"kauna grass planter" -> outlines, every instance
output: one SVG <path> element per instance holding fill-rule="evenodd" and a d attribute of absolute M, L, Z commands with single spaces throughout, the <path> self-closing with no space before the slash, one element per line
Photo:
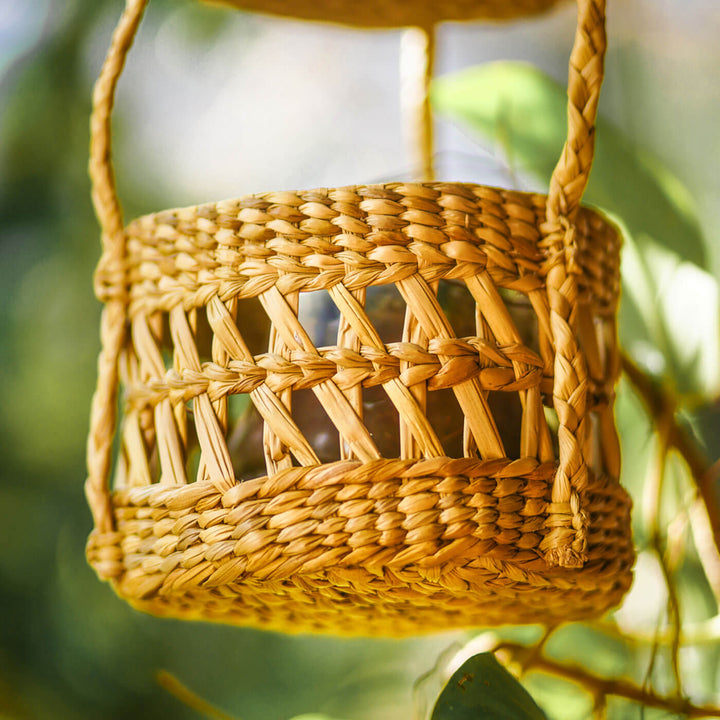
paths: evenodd
<path fill-rule="evenodd" d="M 100 577 L 137 608 L 159 615 L 218 621 L 287 631 L 404 635 L 468 626 L 562 621 L 596 616 L 618 603 L 630 584 L 633 559 L 629 497 L 619 484 L 619 451 L 613 416 L 614 387 L 619 371 L 616 325 L 620 238 L 602 215 L 579 206 L 593 156 L 595 118 L 605 45 L 603 1 L 581 0 L 570 68 L 568 138 L 547 196 L 452 182 L 400 183 L 265 194 L 149 215 L 123 226 L 110 160 L 110 114 L 116 82 L 145 4 L 129 0 L 97 85 L 92 126 L 93 197 L 103 230 L 103 254 L 96 276 L 96 293 L 104 303 L 98 385 L 92 406 L 87 493 L 95 524 L 87 556 Z M 113 441 L 120 441 L 111 488 Z M 119 387 L 121 418 L 115 418 Z"/>

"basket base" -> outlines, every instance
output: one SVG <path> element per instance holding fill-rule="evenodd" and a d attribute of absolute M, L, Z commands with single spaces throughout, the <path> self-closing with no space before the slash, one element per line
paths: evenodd
<path fill-rule="evenodd" d="M 417 582 L 403 584 L 388 592 L 362 595 L 346 587 L 332 585 L 327 577 L 312 577 L 280 583 L 230 585 L 220 590 L 195 590 L 182 594 L 157 596 L 150 600 L 130 599 L 131 606 L 155 616 L 247 626 L 291 634 L 305 633 L 356 636 L 406 637 L 464 628 L 575 621 L 596 617 L 618 604 L 632 582 L 630 572 L 620 572 L 601 589 L 589 582 L 590 587 L 581 587 L 570 579 L 559 587 L 550 585 L 540 588 L 520 583 L 508 583 L 507 574 L 522 573 L 522 569 L 505 567 L 504 572 L 493 577 L 489 572 L 487 582 L 459 596 L 425 583 L 427 594 L 417 592 Z M 122 584 L 115 588 L 122 595 Z"/>
<path fill-rule="evenodd" d="M 581 568 L 549 568 L 540 554 L 546 509 L 547 476 L 554 470 L 538 465 L 533 472 L 511 461 L 465 461 L 467 474 L 424 475 L 418 472 L 426 462 L 380 461 L 372 482 L 357 483 L 356 462 L 286 470 L 273 477 L 243 482 L 223 494 L 207 483 L 178 486 L 156 486 L 114 493 L 113 501 L 117 532 L 90 535 L 88 560 L 132 606 L 155 615 L 249 626 L 285 632 L 349 635 L 409 636 L 466 627 L 565 622 L 598 616 L 619 603 L 631 584 L 634 553 L 630 528 L 630 499 L 616 481 L 592 476 L 583 502 L 590 510 L 587 563 Z M 525 472 L 521 477 L 507 477 L 515 467 Z"/>

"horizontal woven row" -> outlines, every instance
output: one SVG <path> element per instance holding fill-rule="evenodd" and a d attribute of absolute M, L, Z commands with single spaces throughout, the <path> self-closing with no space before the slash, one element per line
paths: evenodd
<path fill-rule="evenodd" d="M 145 384 L 137 383 L 130 388 L 127 397 L 130 406 L 154 405 L 167 397 L 173 402 L 185 402 L 206 392 L 213 401 L 229 394 L 248 393 L 265 384 L 274 392 L 290 389 L 304 391 L 330 379 L 343 390 L 360 385 L 366 388 L 384 384 L 395 377 L 408 387 L 425 381 L 430 391 L 450 388 L 459 383 L 475 377 L 483 390 L 514 392 L 539 384 L 545 393 L 552 392 L 552 377 L 543 377 L 541 359 L 521 345 L 499 348 L 477 338 L 429 341 L 430 351 L 411 343 L 393 343 L 386 346 L 388 352 L 383 353 L 372 347 L 361 346 L 359 352 L 337 347 L 319 350 L 320 357 L 297 351 L 289 353 L 289 358 L 267 353 L 256 357 L 255 362 L 229 361 L 226 368 L 210 362 L 203 363 L 201 372 L 169 369 L 164 377 Z M 518 375 L 512 366 L 512 362 L 522 362 L 532 367 Z M 490 358 L 502 367 L 484 367 L 482 358 Z M 439 355 L 450 356 L 445 364 L 440 361 Z M 401 362 L 409 365 L 401 371 Z"/>
<path fill-rule="evenodd" d="M 170 309 L 179 303 L 186 309 L 205 305 L 210 296 L 253 298 L 275 285 L 285 293 L 327 289 L 340 282 L 351 290 L 396 282 L 417 273 L 428 281 L 467 278 L 485 267 L 496 285 L 526 293 L 543 288 L 542 280 L 552 264 L 565 259 L 545 254 L 542 243 L 546 200 L 544 196 L 462 184 L 438 183 L 418 185 L 400 184 L 247 196 L 241 199 L 159 213 L 135 220 L 127 229 L 127 255 L 121 267 L 100 266 L 97 291 L 104 299 L 118 292 L 118 274 L 125 270 L 130 284 L 129 314 Z M 581 299 L 591 295 L 596 312 L 611 314 L 615 310 L 619 285 L 618 238 L 614 229 L 595 212 L 583 209 L 577 219 L 577 269 Z"/>
<path fill-rule="evenodd" d="M 549 506 L 548 485 L 555 465 L 528 460 L 497 461 L 440 458 L 422 461 L 340 462 L 314 468 L 296 468 L 238 485 L 222 494 L 204 482 L 170 490 L 159 486 L 114 493 L 117 532 L 92 536 L 89 558 L 110 577 L 119 578 L 119 590 L 133 601 L 159 614 L 184 615 L 186 606 L 201 596 L 208 617 L 239 624 L 260 621 L 273 629 L 323 630 L 323 605 L 331 616 L 333 632 L 344 606 L 350 614 L 343 632 L 353 633 L 353 616 L 358 623 L 356 632 L 374 629 L 402 635 L 404 623 L 394 629 L 384 624 L 408 611 L 412 599 L 412 615 L 430 628 L 434 614 L 442 613 L 452 621 L 454 607 L 460 624 L 468 624 L 468 605 L 475 604 L 478 624 L 497 623 L 507 602 L 523 621 L 531 622 L 541 597 L 544 615 L 566 619 L 597 611 L 598 593 L 607 593 L 602 602 L 612 605 L 630 582 L 629 499 L 616 483 L 593 478 L 586 497 L 591 513 L 588 560 L 584 573 L 547 568 L 538 548 Z M 286 614 L 276 612 L 283 598 L 293 600 Z"/>

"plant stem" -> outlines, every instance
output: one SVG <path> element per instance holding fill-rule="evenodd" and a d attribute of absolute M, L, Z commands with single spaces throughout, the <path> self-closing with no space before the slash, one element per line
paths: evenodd
<path fill-rule="evenodd" d="M 646 499 L 645 506 L 646 524 L 650 531 L 650 542 L 659 562 L 668 592 L 668 617 L 671 630 L 671 657 L 677 692 L 681 694 L 682 686 L 679 663 L 680 633 L 681 624 L 679 603 L 670 567 L 665 555 L 663 532 L 660 527 L 660 511 L 669 444 L 670 429 L 674 419 L 673 406 L 665 405 L 662 409 L 662 414 L 655 416 L 658 446 L 645 485 Z M 658 646 L 654 643 L 652 657 L 646 680 L 650 678 Z"/>
<path fill-rule="evenodd" d="M 217 708 L 202 698 L 185 686 L 172 674 L 164 670 L 159 670 L 156 675 L 156 680 L 161 687 L 174 696 L 181 702 L 209 720 L 236 720 L 236 719 Z"/>
<path fill-rule="evenodd" d="M 624 632 L 614 623 L 606 621 L 589 622 L 587 626 L 593 628 L 611 637 L 633 646 L 651 645 L 656 642 L 660 645 L 671 645 L 673 641 L 673 631 L 667 629 L 657 633 L 642 631 L 631 633 Z M 680 636 L 680 644 L 684 646 L 700 646 L 717 644 L 720 640 L 720 614 L 704 621 L 683 627 Z"/>
<path fill-rule="evenodd" d="M 720 707 L 695 705 L 688 700 L 679 696 L 663 697 L 650 690 L 646 690 L 627 680 L 602 678 L 573 663 L 562 663 L 548 658 L 542 655 L 533 655 L 534 647 L 510 642 L 501 642 L 495 648 L 495 652 L 501 651 L 509 654 L 512 661 L 518 662 L 526 668 L 550 674 L 573 682 L 581 686 L 591 693 L 595 699 L 610 695 L 625 698 L 649 707 L 665 710 L 692 718 L 715 717 L 720 719 Z"/>

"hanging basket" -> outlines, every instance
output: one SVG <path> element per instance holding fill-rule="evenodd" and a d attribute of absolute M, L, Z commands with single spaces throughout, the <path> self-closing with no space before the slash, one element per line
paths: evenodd
<path fill-rule="evenodd" d="M 400 183 L 266 194 L 150 215 L 123 226 L 110 160 L 110 116 L 115 86 L 144 7 L 142 0 L 129 0 L 94 93 L 91 163 L 94 201 L 103 230 L 103 254 L 96 276 L 96 293 L 104 303 L 98 385 L 92 407 L 87 493 L 95 524 L 88 546 L 89 562 L 131 605 L 154 614 L 225 622 L 287 631 L 403 635 L 468 626 L 564 621 L 597 616 L 618 603 L 630 584 L 634 554 L 630 528 L 630 499 L 619 483 L 619 449 L 613 414 L 614 388 L 619 372 L 616 325 L 620 236 L 603 216 L 579 205 L 591 165 L 605 41 L 603 0 L 579 0 L 578 28 L 570 65 L 568 138 L 547 196 L 451 182 Z M 112 490 L 109 483 L 116 426 L 119 446 Z M 120 421 L 116 421 L 118 387 L 123 387 Z"/>
<path fill-rule="evenodd" d="M 436 23 L 447 21 L 466 21 L 483 19 L 504 20 L 539 14 L 558 4 L 559 0 L 337 0 L 251 0 L 215 0 L 241 9 L 314 21 L 324 21 L 370 28 L 414 26 L 429 27 Z"/>

